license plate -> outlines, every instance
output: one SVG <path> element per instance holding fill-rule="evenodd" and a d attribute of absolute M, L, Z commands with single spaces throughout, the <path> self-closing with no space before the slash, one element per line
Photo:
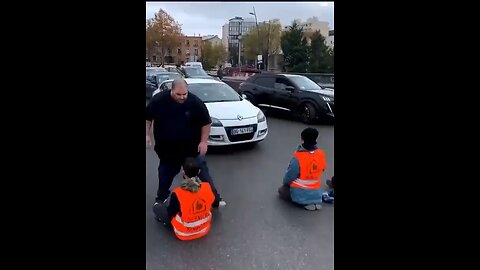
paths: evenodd
<path fill-rule="evenodd" d="M 246 127 L 244 128 L 238 128 L 232 129 L 231 134 L 232 135 L 238 135 L 242 134 L 253 133 L 253 127 Z"/>

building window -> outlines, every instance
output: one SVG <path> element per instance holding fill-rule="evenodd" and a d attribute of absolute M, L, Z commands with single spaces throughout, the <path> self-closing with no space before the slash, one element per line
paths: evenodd
<path fill-rule="evenodd" d="M 169 48 L 168 47 L 167 52 L 170 56 L 171 52 L 171 49 Z"/>
<path fill-rule="evenodd" d="M 189 40 L 186 40 L 186 46 L 190 46 L 190 44 Z"/>
<path fill-rule="evenodd" d="M 152 58 L 153 62 L 156 62 L 157 61 L 156 56 L 157 55 L 153 55 Z"/>
<path fill-rule="evenodd" d="M 195 49 L 194 54 L 195 52 L 195 56 L 198 56 L 198 49 Z"/>
<path fill-rule="evenodd" d="M 179 47 L 177 50 L 178 55 L 179 54 L 181 54 L 181 49 Z"/>
<path fill-rule="evenodd" d="M 190 58 L 186 58 L 186 62 L 189 62 L 190 60 Z"/>

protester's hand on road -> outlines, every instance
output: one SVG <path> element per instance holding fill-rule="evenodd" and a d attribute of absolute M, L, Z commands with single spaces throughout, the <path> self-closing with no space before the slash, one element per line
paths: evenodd
<path fill-rule="evenodd" d="M 200 144 L 198 146 L 198 151 L 202 156 L 206 154 L 208 146 L 208 143 L 206 142 L 200 142 Z"/>

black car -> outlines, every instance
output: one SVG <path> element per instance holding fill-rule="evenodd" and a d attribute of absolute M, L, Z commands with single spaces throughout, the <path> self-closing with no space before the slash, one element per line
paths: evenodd
<path fill-rule="evenodd" d="M 283 110 L 292 112 L 300 117 L 304 123 L 311 123 L 317 120 L 324 120 L 326 121 L 334 119 L 334 92 L 323 89 L 316 83 L 304 76 L 299 75 L 285 74 L 261 73 L 251 77 L 244 82 L 240 84 L 239 93 L 244 94 L 251 103 L 259 107 L 263 107 Z"/>
<path fill-rule="evenodd" d="M 178 73 L 174 72 L 169 72 L 162 71 L 154 73 L 148 74 L 147 73 L 146 84 L 146 98 L 151 100 L 153 92 L 157 89 L 162 82 L 166 80 L 173 79 L 182 78 L 182 75 Z"/>

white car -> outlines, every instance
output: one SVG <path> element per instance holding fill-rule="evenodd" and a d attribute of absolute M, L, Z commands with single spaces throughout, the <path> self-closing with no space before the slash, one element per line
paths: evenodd
<path fill-rule="evenodd" d="M 246 143 L 256 143 L 265 139 L 268 133 L 267 121 L 265 116 L 262 111 L 236 92 L 235 90 L 223 82 L 212 79 L 205 79 L 185 78 L 189 91 L 199 97 L 205 104 L 211 117 L 212 122 L 210 134 L 208 142 L 209 146 L 221 146 Z M 161 91 L 171 89 L 172 80 L 167 80 L 162 83 L 159 88 L 152 94 L 155 95 Z"/>
<path fill-rule="evenodd" d="M 187 62 L 186 64 L 185 62 L 185 67 L 198 67 L 203 69 L 203 66 L 201 62 Z"/>

